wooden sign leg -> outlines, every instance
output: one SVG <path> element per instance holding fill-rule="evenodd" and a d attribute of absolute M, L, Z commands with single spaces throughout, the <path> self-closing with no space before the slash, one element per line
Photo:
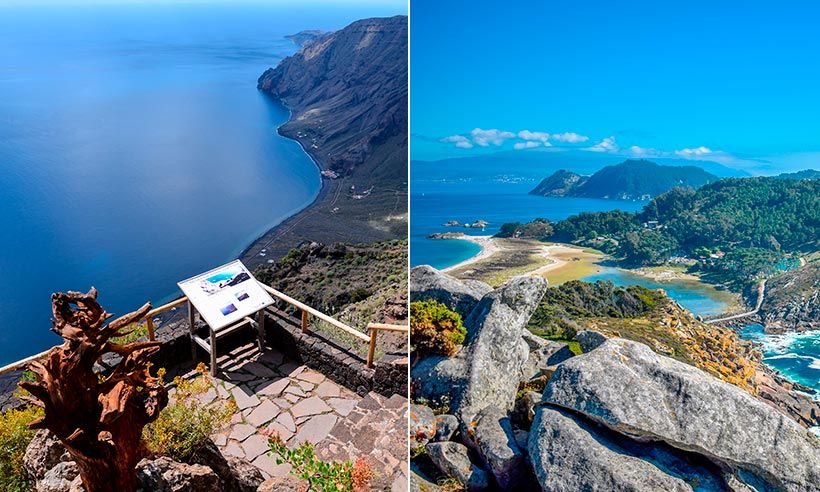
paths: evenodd
<path fill-rule="evenodd" d="M 265 319 L 265 315 L 264 310 L 260 310 L 257 314 L 257 320 L 258 341 L 259 349 L 260 353 L 264 352 L 265 340 L 265 331 L 264 327 Z"/>
<path fill-rule="evenodd" d="M 216 337 L 215 333 L 213 329 L 209 327 L 210 337 L 210 372 L 211 376 L 216 376 L 217 372 L 217 364 Z"/>
<path fill-rule="evenodd" d="M 188 308 L 189 330 L 190 334 L 191 348 L 192 360 L 196 360 L 196 344 L 194 340 L 195 332 L 195 309 L 192 303 L 189 300 L 188 304 Z"/>

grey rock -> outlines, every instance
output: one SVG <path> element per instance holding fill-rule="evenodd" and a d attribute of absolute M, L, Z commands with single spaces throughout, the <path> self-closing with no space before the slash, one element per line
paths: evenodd
<path fill-rule="evenodd" d="M 526 325 L 548 286 L 546 280 L 539 277 L 515 277 L 500 288 L 486 295 L 473 310 L 464 324 L 474 329 L 468 335 L 467 345 L 458 356 L 468 361 L 466 379 L 463 387 L 457 389 L 458 394 L 454 401 L 455 414 L 463 422 L 469 422 L 473 416 L 488 406 L 493 405 L 507 412 L 512 410 L 522 368 L 527 359 L 529 348 L 522 335 Z"/>
<path fill-rule="evenodd" d="M 446 414 L 436 415 L 436 434 L 434 438 L 435 442 L 450 441 L 458 429 L 459 423 L 457 419 L 454 415 Z"/>
<path fill-rule="evenodd" d="M 523 381 L 528 381 L 552 372 L 549 368 L 565 361 L 574 356 L 567 344 L 545 340 L 531 333 L 525 329 L 522 337 L 527 344 L 529 351 L 528 357 L 522 368 L 520 379 Z"/>
<path fill-rule="evenodd" d="M 450 309 L 458 313 L 464 318 L 469 314 L 483 296 L 492 291 L 491 287 L 483 282 L 475 281 L 461 281 L 428 265 L 422 265 L 412 269 L 410 275 L 410 301 L 434 300 L 445 305 Z"/>
<path fill-rule="evenodd" d="M 161 457 L 154 460 L 143 459 L 137 466 L 137 477 L 143 489 L 155 492 L 222 492 L 222 485 L 219 476 L 210 468 L 204 465 L 179 463 L 165 457 Z"/>
<path fill-rule="evenodd" d="M 502 490 L 515 490 L 526 477 L 526 470 L 523 451 L 517 445 L 511 423 L 505 411 L 495 406 L 490 406 L 485 408 L 477 415 L 473 421 L 463 422 L 462 435 L 466 443 L 477 452 L 487 470 L 491 473 Z"/>
<path fill-rule="evenodd" d="M 229 457 L 227 459 L 231 472 L 233 487 L 238 492 L 255 492 L 264 481 L 264 477 L 259 469 L 251 463 L 243 459 L 235 457 Z"/>
<path fill-rule="evenodd" d="M 641 343 L 615 338 L 609 340 L 593 351 L 570 360 L 560 365 L 545 388 L 543 401 L 576 411 L 616 431 L 643 441 L 663 441 L 679 449 L 697 453 L 730 467 L 748 484 L 762 483 L 768 488 L 784 491 L 820 491 L 820 440 L 784 414 L 760 401 L 741 389 L 718 379 L 696 368 L 657 354 Z"/>
<path fill-rule="evenodd" d="M 466 366 L 465 361 L 462 357 L 431 356 L 420 360 L 413 365 L 411 371 L 411 378 L 413 382 L 413 389 L 415 398 L 421 398 L 433 403 L 450 403 L 453 399 L 464 382 L 466 375 Z"/>
<path fill-rule="evenodd" d="M 432 410 L 428 407 L 414 404 L 410 406 L 410 429 L 411 449 L 417 449 L 423 447 L 436 436 L 436 418 Z"/>
<path fill-rule="evenodd" d="M 42 479 L 37 481 L 35 487 L 37 492 L 67 492 L 71 489 L 71 485 L 74 479 L 78 477 L 80 472 L 77 464 L 73 461 L 59 462 L 55 467 L 48 471 Z"/>
<path fill-rule="evenodd" d="M 410 483 L 409 490 L 411 492 L 438 492 L 443 490 L 441 487 L 434 483 L 428 478 L 413 468 L 413 464 L 411 463 Z"/>
<path fill-rule="evenodd" d="M 280 476 L 271 478 L 263 482 L 258 488 L 258 492 L 304 492 L 309 490 L 309 485 L 307 481 L 301 478 L 291 474 L 287 474 Z"/>
<path fill-rule="evenodd" d="M 49 470 L 53 469 L 58 463 L 69 460 L 65 448 L 56 436 L 46 429 L 42 429 L 37 431 L 27 448 L 23 458 L 23 464 L 26 470 L 33 479 L 38 480 L 43 478 Z"/>
<path fill-rule="evenodd" d="M 521 397 L 516 400 L 514 409 L 511 418 L 513 422 L 518 428 L 529 429 L 534 418 L 535 412 L 535 407 L 542 399 L 542 394 L 532 391 L 525 391 Z"/>
<path fill-rule="evenodd" d="M 607 339 L 607 337 L 599 332 L 592 330 L 584 330 L 577 333 L 575 337 L 578 341 L 582 351 L 585 353 L 590 352 L 604 343 Z"/>
<path fill-rule="evenodd" d="M 486 472 L 471 462 L 468 453 L 468 448 L 459 443 L 453 442 L 442 442 L 438 443 L 431 443 L 426 446 L 427 455 L 430 459 L 444 474 L 457 480 L 470 491 L 478 491 L 487 489 L 489 485 L 489 480 Z"/>
<path fill-rule="evenodd" d="M 646 444 L 631 440 L 568 411 L 541 405 L 537 410 L 529 438 L 529 458 L 539 483 L 544 491 L 672 491 L 679 492 L 696 490 L 708 491 L 727 490 L 717 470 L 712 470 L 703 465 L 694 463 L 697 459 L 664 445 Z"/>

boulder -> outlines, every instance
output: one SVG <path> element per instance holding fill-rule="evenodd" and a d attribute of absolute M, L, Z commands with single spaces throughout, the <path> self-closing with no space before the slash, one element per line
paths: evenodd
<path fill-rule="evenodd" d="M 439 486 L 422 474 L 418 473 L 417 470 L 412 469 L 412 463 L 411 466 L 410 481 L 409 492 L 438 492 L 443 491 L 443 488 Z"/>
<path fill-rule="evenodd" d="M 542 395 L 539 393 L 532 391 L 525 391 L 516 401 L 511 417 L 512 421 L 518 428 L 525 429 L 529 429 L 534 418 L 535 412 L 535 406 L 541 401 Z"/>
<path fill-rule="evenodd" d="M 436 437 L 436 418 L 432 410 L 428 407 L 414 404 L 410 406 L 410 431 L 411 449 L 417 449 L 422 447 Z"/>
<path fill-rule="evenodd" d="M 265 481 L 264 477 L 259 469 L 251 463 L 243 459 L 235 457 L 229 457 L 227 460 L 231 471 L 232 481 L 237 492 L 253 492 L 257 491 L 259 486 Z"/>
<path fill-rule="evenodd" d="M 435 356 L 429 356 L 418 361 L 412 366 L 411 375 L 413 392 L 415 399 L 424 399 L 430 402 L 439 403 L 450 403 L 457 393 L 457 388 L 463 385 L 466 374 L 466 365 L 464 359 L 459 357 Z"/>
<path fill-rule="evenodd" d="M 149 490 L 153 492 L 222 492 L 221 479 L 212 469 L 204 465 L 180 463 L 174 461 L 166 457 L 161 457 L 153 460 L 144 459 L 137 465 L 137 477 L 144 490 Z"/>
<path fill-rule="evenodd" d="M 665 445 L 645 444 L 634 441 L 565 410 L 540 405 L 537 410 L 528 441 L 529 459 L 541 488 L 546 491 L 572 491 L 576 490 L 619 491 L 693 491 L 693 484 L 698 484 L 694 490 L 714 491 L 727 489 L 718 471 L 696 463 L 695 459 Z"/>
<path fill-rule="evenodd" d="M 37 492 L 69 492 L 72 483 L 79 475 L 80 471 L 77 465 L 74 461 L 66 461 L 59 463 L 45 474 L 43 478 L 37 481 L 35 488 Z"/>
<path fill-rule="evenodd" d="M 529 349 L 528 357 L 522 368 L 520 380 L 525 382 L 552 372 L 551 367 L 561 363 L 574 356 L 567 344 L 546 340 L 534 335 L 525 329 L 522 336 Z"/>
<path fill-rule="evenodd" d="M 303 479 L 291 474 L 287 474 L 285 475 L 271 478 L 263 482 L 258 488 L 258 492 L 309 492 L 309 483 Z"/>
<path fill-rule="evenodd" d="M 486 468 L 491 473 L 502 490 L 516 490 L 526 476 L 526 469 L 523 453 L 516 443 L 514 432 L 506 411 L 494 406 L 490 406 L 483 409 L 473 420 L 463 424 L 462 435 L 466 443 L 475 450 Z"/>
<path fill-rule="evenodd" d="M 462 281 L 427 265 L 422 265 L 412 269 L 410 273 L 410 301 L 434 300 L 445 305 L 450 309 L 460 314 L 465 319 L 482 297 L 493 290 L 490 286 L 482 282 L 474 280 Z"/>
<path fill-rule="evenodd" d="M 676 448 L 700 454 L 731 468 L 748 484 L 764 484 L 768 488 L 785 491 L 820 491 L 820 440 L 784 414 L 755 398 L 742 389 L 720 380 L 694 367 L 657 354 L 643 344 L 613 337 L 591 352 L 574 358 L 560 365 L 545 388 L 543 401 L 578 412 L 618 432 L 643 441 L 663 441 Z"/>
<path fill-rule="evenodd" d="M 222 482 L 222 486 L 226 491 L 247 492 L 255 492 L 264 479 L 258 468 L 245 460 L 236 457 L 225 458 L 220 449 L 209 439 L 205 444 L 195 451 L 186 462 L 190 464 L 196 464 L 206 466 L 214 471 Z"/>
<path fill-rule="evenodd" d="M 507 412 L 512 410 L 522 368 L 528 357 L 529 347 L 522 337 L 526 325 L 548 286 L 546 280 L 539 277 L 515 277 L 500 288 L 486 295 L 473 310 L 464 324 L 474 330 L 468 333 L 467 345 L 458 356 L 468 362 L 465 366 L 467 370 L 464 386 L 456 389 L 457 394 L 453 407 L 462 423 L 471 421 L 473 416 L 488 406 L 493 405 Z"/>
<path fill-rule="evenodd" d="M 575 337 L 579 344 L 583 353 L 590 352 L 604 343 L 607 339 L 607 337 L 599 332 L 592 330 L 584 330 L 577 333 Z"/>
<path fill-rule="evenodd" d="M 468 454 L 468 450 L 464 445 L 454 442 L 440 442 L 438 443 L 431 443 L 426 446 L 427 455 L 430 459 L 444 474 L 457 480 L 469 491 L 478 491 L 487 489 L 489 485 L 489 481 L 487 473 L 475 465 L 471 462 Z"/>
<path fill-rule="evenodd" d="M 436 415 L 436 434 L 433 441 L 439 442 L 452 440 L 453 437 L 458 429 L 459 425 L 457 418 L 453 415 L 447 414 Z"/>
<path fill-rule="evenodd" d="M 33 479 L 38 480 L 43 478 L 49 470 L 53 469 L 58 463 L 69 460 L 66 449 L 59 440 L 49 430 L 42 429 L 37 431 L 27 448 L 23 458 L 23 464 L 26 470 Z"/>

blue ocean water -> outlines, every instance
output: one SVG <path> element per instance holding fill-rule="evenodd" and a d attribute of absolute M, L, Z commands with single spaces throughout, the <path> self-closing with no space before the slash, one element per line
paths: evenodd
<path fill-rule="evenodd" d="M 716 298 L 711 290 L 706 286 L 690 281 L 673 280 L 666 282 L 657 282 L 642 276 L 633 274 L 617 268 L 605 267 L 599 272 L 583 278 L 582 280 L 592 282 L 600 280 L 610 281 L 619 286 L 638 285 L 651 289 L 663 289 L 669 297 L 673 299 L 686 309 L 696 315 L 706 316 L 720 314 L 726 310 L 726 303 Z"/>
<path fill-rule="evenodd" d="M 765 334 L 761 325 L 753 324 L 745 327 L 739 334 L 744 338 L 762 343 L 765 363 L 784 374 L 788 378 L 810 387 L 820 390 L 820 331 L 812 331 L 801 333 L 792 333 L 781 335 L 769 335 Z"/>
<path fill-rule="evenodd" d="M 336 30 L 359 18 L 397 13 L 378 6 L 265 6 L 260 3 L 240 4 L 128 2 L 124 5 L 0 6 L 0 226 L 0 365 L 47 348 L 60 340 L 50 332 L 50 295 L 54 291 L 99 289 L 101 302 L 111 313 L 124 314 L 150 300 L 156 303 L 177 292 L 176 282 L 230 260 L 263 231 L 311 203 L 320 186 L 319 171 L 296 143 L 278 136 L 274 130 L 289 117 L 287 110 L 255 89 L 258 75 L 298 48 L 283 36 L 307 29 Z"/>

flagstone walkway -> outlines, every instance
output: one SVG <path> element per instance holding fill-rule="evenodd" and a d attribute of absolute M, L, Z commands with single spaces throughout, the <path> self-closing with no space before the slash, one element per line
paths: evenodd
<path fill-rule="evenodd" d="M 244 458 L 260 469 L 266 478 L 287 475 L 291 469 L 289 464 L 277 465 L 274 458 L 268 456 L 268 443 L 265 431 L 278 433 L 288 446 L 297 446 L 306 441 L 316 444 L 322 459 L 343 460 L 365 457 L 376 471 L 380 482 L 397 490 L 406 490 L 407 472 L 406 463 L 407 399 L 397 395 L 389 399 L 373 392 L 364 398 L 347 388 L 332 381 L 317 371 L 290 361 L 279 351 L 269 349 L 260 354 L 255 344 L 246 344 L 219 358 L 220 371 L 215 379 L 215 388 L 198 397 L 205 403 L 233 397 L 238 409 L 227 426 L 211 437 L 224 455 Z M 358 429 L 360 433 L 348 436 L 347 428 Z M 196 372 L 191 370 L 184 377 L 192 377 Z"/>

